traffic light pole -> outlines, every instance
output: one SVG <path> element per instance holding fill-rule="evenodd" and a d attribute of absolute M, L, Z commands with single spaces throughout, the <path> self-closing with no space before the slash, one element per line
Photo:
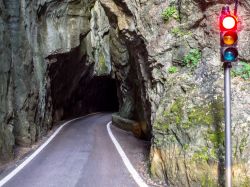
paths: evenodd
<path fill-rule="evenodd" d="M 224 86 L 225 112 L 225 140 L 226 152 L 225 157 L 226 181 L 226 187 L 232 187 L 232 153 L 231 134 L 231 77 L 230 73 L 231 67 L 231 63 L 225 63 L 224 66 Z"/>
<path fill-rule="evenodd" d="M 224 92 L 225 114 L 225 149 L 226 147 L 225 156 L 225 168 L 226 172 L 225 179 L 225 187 L 232 187 L 232 144 L 231 137 L 232 139 L 231 126 L 231 77 L 230 72 L 232 65 L 231 63 L 237 61 L 238 53 L 237 45 L 238 37 L 238 19 L 237 12 L 238 8 L 239 0 L 235 0 L 234 14 L 230 13 L 230 8 L 228 5 L 222 7 L 220 18 L 220 26 L 221 58 L 224 63 Z"/>

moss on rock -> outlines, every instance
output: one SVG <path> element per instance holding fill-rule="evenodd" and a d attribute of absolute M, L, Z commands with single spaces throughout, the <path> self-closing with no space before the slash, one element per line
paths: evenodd
<path fill-rule="evenodd" d="M 153 127 L 154 129 L 154 145 L 158 148 L 157 154 L 161 153 L 161 156 L 157 156 L 162 159 L 161 169 L 155 167 L 160 164 L 155 163 L 155 159 L 152 159 L 152 167 L 151 171 L 153 175 L 159 176 L 159 169 L 163 172 L 167 174 L 169 180 L 175 181 L 173 185 L 193 184 L 190 186 L 209 184 L 208 186 L 210 186 L 217 183 L 218 179 L 223 178 L 223 172 L 218 172 L 213 168 L 209 169 L 210 164 L 215 165 L 216 168 L 221 166 L 222 158 L 222 151 L 224 138 L 222 129 L 224 108 L 223 110 L 223 101 L 222 96 L 197 106 L 185 97 L 178 97 L 168 106 L 167 106 L 163 112 L 158 114 Z M 176 162 L 176 169 L 176 173 L 173 173 L 172 168 L 167 163 L 171 163 Z M 180 167 L 183 171 L 179 172 L 179 177 L 176 176 Z M 151 158 L 154 158 L 154 153 L 151 152 L 152 156 Z M 165 153 L 169 152 L 169 151 L 172 152 L 171 155 Z M 173 149 L 176 151 L 171 151 Z"/>
<path fill-rule="evenodd" d="M 99 53 L 98 61 L 97 66 L 97 74 L 100 75 L 107 74 L 108 72 L 108 68 L 106 62 L 105 57 L 103 53 Z"/>

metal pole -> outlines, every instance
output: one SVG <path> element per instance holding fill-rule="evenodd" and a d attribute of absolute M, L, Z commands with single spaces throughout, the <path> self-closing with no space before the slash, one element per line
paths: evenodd
<path fill-rule="evenodd" d="M 226 181 L 226 187 L 232 187 L 232 153 L 231 134 L 231 76 L 230 74 L 231 64 L 226 63 L 224 67 L 224 90 L 225 108 L 225 140 L 226 152 L 225 157 Z"/>

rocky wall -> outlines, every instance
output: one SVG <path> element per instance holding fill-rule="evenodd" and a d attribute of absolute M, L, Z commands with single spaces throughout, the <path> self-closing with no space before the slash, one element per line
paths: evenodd
<path fill-rule="evenodd" d="M 89 23 L 90 9 L 93 5 L 94 1 L 51 1 L 47 0 L 43 1 L 28 1 L 4 0 L 0 2 L 1 12 L 0 16 L 1 24 L 1 30 L 0 34 L 1 40 L 1 61 L 0 65 L 1 87 L 0 91 L 1 99 L 0 107 L 1 105 L 0 122 L 1 126 L 0 133 L 0 164 L 12 159 L 14 154 L 14 146 L 30 146 L 42 136 L 46 134 L 51 127 L 52 123 L 52 116 L 53 104 L 51 94 L 51 78 L 49 75 L 49 69 L 51 65 L 56 59 L 50 59 L 47 57 L 59 54 L 65 54 L 78 49 L 81 51 L 81 36 L 86 34 L 90 29 Z M 84 54 L 77 56 L 82 57 Z"/>
<path fill-rule="evenodd" d="M 224 140 L 223 133 L 224 129 L 223 108 L 223 71 L 219 56 L 219 29 L 217 24 L 219 13 L 226 1 L 218 0 L 120 0 L 76 0 L 64 1 L 48 0 L 33 1 L 1 0 L 0 5 L 0 36 L 2 40 L 0 47 L 0 89 L 0 153 L 2 162 L 13 158 L 13 145 L 29 146 L 47 131 L 51 126 L 52 120 L 60 120 L 64 115 L 65 109 L 77 92 L 78 82 L 90 80 L 94 76 L 110 76 L 117 81 L 119 104 L 118 121 L 135 124 L 140 137 L 151 138 L 152 143 L 150 156 L 152 176 L 161 178 L 171 186 L 210 186 L 223 185 L 224 169 Z M 233 98 L 233 136 L 234 184 L 240 186 L 249 184 L 249 152 L 250 147 L 249 126 L 250 105 L 249 92 L 249 72 L 247 64 L 249 60 L 249 19 L 250 2 L 246 0 L 241 0 L 239 9 L 240 15 L 239 59 L 241 63 L 234 65 L 232 82 Z"/>
<path fill-rule="evenodd" d="M 161 178 L 171 186 L 215 186 L 224 184 L 224 117 L 223 94 L 223 70 L 219 55 L 219 34 L 218 19 L 221 8 L 226 2 L 213 0 L 209 1 L 184 0 L 172 1 L 152 1 L 144 0 L 132 1 L 126 0 L 120 1 L 100 0 L 114 28 L 118 30 L 119 36 L 127 46 L 131 61 L 131 68 L 135 68 L 137 72 L 133 78 L 136 85 L 140 85 L 141 89 L 137 93 L 141 106 L 139 110 L 148 124 L 152 126 L 151 167 L 152 176 Z M 240 15 L 240 24 L 239 61 L 244 61 L 234 65 L 232 82 L 233 98 L 233 130 L 234 186 L 246 186 L 249 182 L 249 161 L 248 157 L 250 140 L 248 135 L 249 129 L 249 80 L 242 69 L 242 64 L 248 63 L 249 40 L 247 11 L 249 11 L 249 1 L 241 1 L 239 9 Z M 140 106 L 140 103 L 133 103 L 134 107 Z M 249 66 L 243 65 L 245 69 Z M 226 1 L 232 4 L 233 1 Z"/>
<path fill-rule="evenodd" d="M 48 128 L 50 123 L 49 114 L 50 110 L 45 101 L 46 90 L 46 84 L 44 81 L 45 74 L 41 79 L 40 73 L 43 69 L 33 55 L 35 52 L 31 45 L 32 42 L 30 36 L 29 30 L 31 26 L 27 12 L 27 6 L 25 2 L 12 0 L 13 1 L 1 1 L 1 31 L 2 29 L 1 36 L 3 43 L 1 42 L 2 47 L 1 52 L 1 71 L 2 81 L 1 86 L 2 88 L 0 93 L 1 97 L 1 107 L 3 109 L 0 115 L 1 121 L 1 140 L 1 163 L 9 160 L 13 158 L 13 146 L 16 145 L 28 146 L 35 142 Z"/>
<path fill-rule="evenodd" d="M 8 32 L 7 33 L 8 27 L 7 22 L 8 14 L 6 11 L 5 5 L 0 1 L 0 10 L 1 14 L 0 21 L 0 37 L 1 39 L 0 48 L 0 96 L 1 94 L 0 101 L 0 154 L 0 160 L 5 161 L 12 157 L 12 146 L 14 145 L 13 128 L 13 106 L 12 102 L 13 94 L 12 82 L 11 73 L 11 65 L 12 67 L 11 59 L 10 36 Z"/>
<path fill-rule="evenodd" d="M 125 40 L 121 39 L 117 30 L 111 26 L 108 18 L 99 1 L 89 0 L 53 1 L 49 0 L 35 1 L 12 1 L 1 1 L 1 30 L 0 35 L 4 42 L 1 45 L 1 82 L 1 111 L 0 115 L 1 123 L 1 128 L 0 133 L 2 133 L 0 144 L 1 154 L 1 164 L 13 158 L 15 146 L 30 146 L 42 136 L 52 127 L 52 123 L 60 120 L 64 117 L 69 117 L 71 105 L 77 104 L 76 101 L 80 93 L 84 94 L 81 88 L 85 87 L 90 84 L 94 76 L 107 77 L 116 80 L 118 87 L 118 94 L 120 106 L 120 113 L 124 118 L 137 119 L 141 119 L 145 121 L 143 115 L 139 118 L 138 116 L 144 113 L 136 109 L 134 103 L 137 99 L 134 98 L 135 90 L 140 91 L 140 81 L 135 84 L 132 82 L 138 77 L 131 77 L 137 75 L 138 67 L 134 68 L 130 68 L 131 61 L 137 66 L 135 60 L 137 56 L 129 54 Z M 84 109 L 80 107 L 78 113 L 82 114 L 87 111 L 92 111 L 92 109 Z M 136 94 L 139 99 L 144 99 L 138 94 Z M 116 100 L 112 101 L 117 105 Z M 145 58 L 141 55 L 140 59 Z M 139 46 L 140 42 L 135 46 Z M 140 100 L 136 101 L 140 104 Z"/>

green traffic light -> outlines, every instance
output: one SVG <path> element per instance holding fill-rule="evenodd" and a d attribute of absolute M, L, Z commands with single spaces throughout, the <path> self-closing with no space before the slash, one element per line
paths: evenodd
<path fill-rule="evenodd" d="M 224 55 L 223 56 L 225 61 L 230 62 L 232 62 L 236 60 L 238 55 L 237 49 L 233 48 L 228 48 L 224 51 Z"/>

